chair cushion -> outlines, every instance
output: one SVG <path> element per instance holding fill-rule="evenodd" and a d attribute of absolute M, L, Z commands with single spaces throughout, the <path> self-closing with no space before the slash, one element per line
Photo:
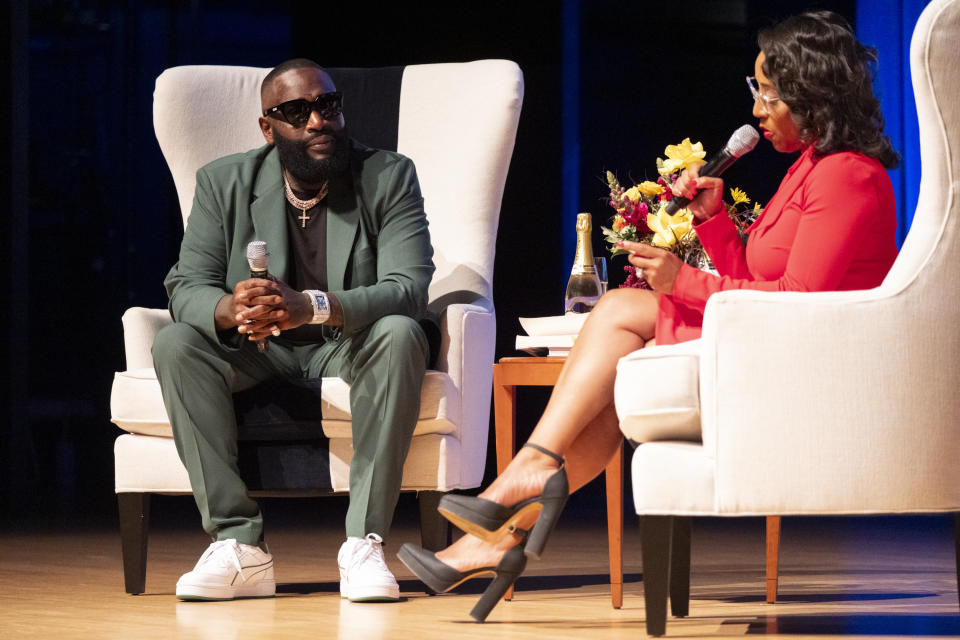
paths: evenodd
<path fill-rule="evenodd" d="M 615 403 L 622 431 L 627 438 L 635 443 L 665 440 L 682 440 L 699 441 L 701 436 L 699 390 L 699 340 L 670 345 L 653 347 L 636 351 L 622 358 L 618 363 L 615 387 Z"/>
<path fill-rule="evenodd" d="M 278 443 L 241 443 L 239 448 L 241 473 L 251 491 L 268 494 L 293 491 L 305 495 L 349 491 L 349 467 L 353 454 L 352 441 L 348 438 L 336 438 L 321 446 L 318 442 Z M 179 458 L 172 438 L 147 436 L 136 434 L 123 434 L 115 441 L 115 492 L 191 494 L 191 488 L 187 472 Z M 472 488 L 461 481 L 460 465 L 463 457 L 458 439 L 449 435 L 428 434 L 413 438 L 404 468 L 401 489 L 406 490 L 435 490 L 444 491 Z"/>
<path fill-rule="evenodd" d="M 265 395 L 272 397 L 278 392 L 271 390 L 264 394 L 248 391 L 236 395 L 241 440 L 288 440 L 317 438 L 318 417 L 326 438 L 351 437 L 349 394 L 349 385 L 339 378 L 331 377 L 318 381 L 268 382 L 268 387 L 281 387 L 280 397 L 268 403 L 257 400 Z M 149 368 L 116 372 L 111 395 L 111 421 L 130 433 L 173 438 L 154 369 Z M 443 372 L 427 371 L 421 393 L 419 420 L 414 434 L 456 434 L 460 418 L 459 396 L 451 378 Z M 320 415 L 316 415 L 316 405 L 306 406 L 317 393 L 319 383 Z"/>
<path fill-rule="evenodd" d="M 464 458 L 460 440 L 451 436 L 433 433 L 415 437 L 411 440 L 411 445 L 404 465 L 401 486 L 402 490 L 433 490 L 446 491 L 468 488 L 461 480 L 462 475 L 460 467 Z M 329 443 L 329 470 L 333 491 L 349 491 L 349 471 L 354 451 L 351 438 L 330 438 Z"/>

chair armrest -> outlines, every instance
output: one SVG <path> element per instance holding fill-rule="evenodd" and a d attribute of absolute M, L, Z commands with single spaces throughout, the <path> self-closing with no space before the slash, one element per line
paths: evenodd
<path fill-rule="evenodd" d="M 676 344 L 649 347 L 635 351 L 621 358 L 617 365 L 614 395 L 621 430 L 628 439 L 635 443 L 663 440 L 699 440 L 701 431 L 699 405 L 699 339 Z"/>
<path fill-rule="evenodd" d="M 134 307 L 127 310 L 122 317 L 127 370 L 153 368 L 151 349 L 156 333 L 165 326 L 173 322 L 168 310 Z"/>
<path fill-rule="evenodd" d="M 705 453 L 715 459 L 719 510 L 782 512 L 786 495 L 794 512 L 820 513 L 841 512 L 856 504 L 856 512 L 939 510 L 945 492 L 960 500 L 960 438 L 955 425 L 960 412 L 956 377 L 942 373 L 955 370 L 960 349 L 955 330 L 944 332 L 944 319 L 925 311 L 924 301 L 909 288 L 893 292 L 881 288 L 863 291 L 807 293 L 724 292 L 711 297 L 706 308 L 701 346 L 701 413 Z"/>
<path fill-rule="evenodd" d="M 449 375 L 461 395 L 460 438 L 461 444 L 461 488 L 471 488 L 481 485 L 484 470 L 489 427 L 492 386 L 492 366 L 494 359 L 496 328 L 496 319 L 491 304 L 489 308 L 475 304 L 458 304 L 447 305 L 440 319 L 441 342 L 437 368 Z"/>

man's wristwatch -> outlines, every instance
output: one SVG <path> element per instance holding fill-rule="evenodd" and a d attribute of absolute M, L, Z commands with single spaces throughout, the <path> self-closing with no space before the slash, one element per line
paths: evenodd
<path fill-rule="evenodd" d="M 306 290 L 302 292 L 310 301 L 313 311 L 313 316 L 308 324 L 323 324 L 328 320 L 331 314 L 330 306 L 328 297 L 325 292 L 317 290 Z"/>

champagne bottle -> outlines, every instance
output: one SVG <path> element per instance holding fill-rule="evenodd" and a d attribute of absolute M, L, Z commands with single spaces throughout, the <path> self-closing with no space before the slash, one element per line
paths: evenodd
<path fill-rule="evenodd" d="M 601 294 L 601 287 L 594 262 L 590 236 L 592 229 L 591 213 L 579 213 L 577 217 L 577 240 L 576 255 L 566 290 L 565 299 L 565 312 L 584 313 L 589 312 L 596 304 Z"/>

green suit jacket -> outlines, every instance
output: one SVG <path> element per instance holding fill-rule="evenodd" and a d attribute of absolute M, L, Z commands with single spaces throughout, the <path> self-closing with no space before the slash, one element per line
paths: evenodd
<path fill-rule="evenodd" d="M 383 316 L 397 314 L 419 319 L 425 314 L 428 287 L 434 270 L 428 226 L 413 161 L 397 153 L 371 149 L 352 142 L 349 178 L 331 183 L 327 199 L 327 270 L 329 289 L 342 305 L 344 326 L 325 328 L 324 337 L 336 340 L 355 335 Z M 190 324 L 215 341 L 222 338 L 225 345 L 238 347 L 240 335 L 234 329 L 229 336 L 218 336 L 214 319 L 216 304 L 240 282 L 251 277 L 245 247 L 253 240 L 265 240 L 270 254 L 268 272 L 282 280 L 287 280 L 289 249 L 283 181 L 277 151 L 270 145 L 219 159 L 198 170 L 195 196 L 178 259 L 165 280 L 173 320 Z"/>

